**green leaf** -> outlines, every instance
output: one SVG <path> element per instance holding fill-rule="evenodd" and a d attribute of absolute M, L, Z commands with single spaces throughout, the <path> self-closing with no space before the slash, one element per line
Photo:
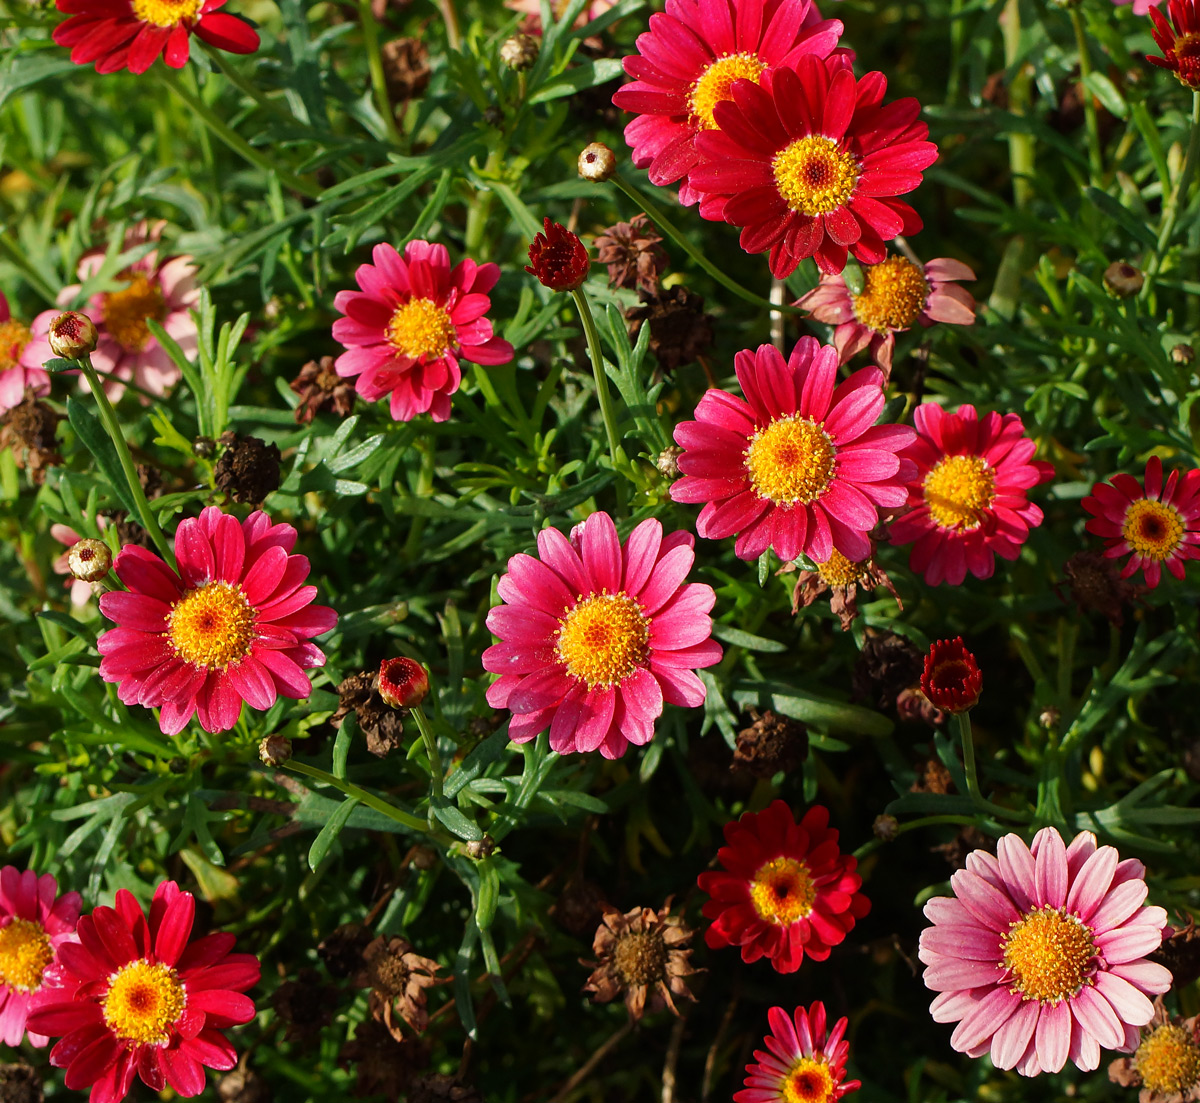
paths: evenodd
<path fill-rule="evenodd" d="M 475 921 L 481 933 L 489 930 L 494 920 L 499 897 L 500 883 L 498 871 L 492 859 L 488 857 L 478 861 L 476 866 L 479 877 L 479 884 L 476 898 Z"/>
<path fill-rule="evenodd" d="M 482 837 L 482 832 L 476 823 L 465 816 L 458 808 L 443 797 L 431 797 L 431 807 L 436 818 L 458 837 L 468 841 L 479 841 Z"/>
<path fill-rule="evenodd" d="M 1099 72 L 1091 72 L 1082 78 L 1082 82 L 1085 86 L 1101 103 L 1109 112 L 1118 118 L 1124 120 L 1129 116 L 1129 107 L 1124 97 L 1107 75 Z"/>
<path fill-rule="evenodd" d="M 1094 187 L 1088 187 L 1085 191 L 1086 197 L 1109 218 L 1120 226 L 1135 239 L 1153 250 L 1157 247 L 1156 237 L 1146 224 L 1110 195 Z"/>
<path fill-rule="evenodd" d="M 890 719 L 877 712 L 858 706 L 819 697 L 800 688 L 779 683 L 736 683 L 731 696 L 743 709 L 752 705 L 761 709 L 770 708 L 777 712 L 815 726 L 849 733 L 879 737 L 888 735 L 895 727 Z"/>
<path fill-rule="evenodd" d="M 358 798 L 348 798 L 338 808 L 318 834 L 309 850 L 308 861 L 310 869 L 315 870 L 324 858 L 359 803 Z"/>
<path fill-rule="evenodd" d="M 712 635 L 723 642 L 753 651 L 772 653 L 781 653 L 787 650 L 788 645 L 782 642 L 758 636 L 725 624 L 714 624 Z"/>
<path fill-rule="evenodd" d="M 136 516 L 136 509 L 113 443 L 97 419 L 80 400 L 68 395 L 66 405 L 69 422 L 85 447 L 91 454 L 122 505 L 129 513 Z"/>

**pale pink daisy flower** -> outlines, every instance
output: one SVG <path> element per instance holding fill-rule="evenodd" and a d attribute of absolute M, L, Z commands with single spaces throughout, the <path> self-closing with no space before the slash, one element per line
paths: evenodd
<path fill-rule="evenodd" d="M 610 515 L 597 511 L 573 529 L 569 539 L 553 528 L 542 529 L 537 538 L 540 559 L 522 553 L 511 558 L 497 590 L 504 603 L 489 610 L 487 626 L 501 640 L 483 653 L 483 668 L 501 676 L 487 691 L 488 704 L 513 711 L 508 734 L 514 742 L 525 743 L 549 727 L 550 748 L 560 753 L 599 750 L 605 758 L 619 758 L 629 746 L 649 743 L 665 703 L 695 708 L 705 700 L 705 687 L 693 671 L 720 662 L 722 647 L 711 638 L 714 590 L 706 584 L 684 583 L 694 561 L 693 536 L 681 530 L 664 537 L 660 521 L 645 519 L 622 544 Z"/>
<path fill-rule="evenodd" d="M 510 10 L 528 16 L 521 28 L 523 33 L 540 36 L 543 32 L 540 0 L 505 0 L 504 6 Z M 576 19 L 573 25 L 576 29 L 582 28 L 616 5 L 616 0 L 591 0 Z M 555 21 L 560 21 L 568 5 L 568 0 L 551 0 L 550 5 L 551 12 Z"/>
<path fill-rule="evenodd" d="M 334 363 L 341 378 L 357 377 L 356 392 L 369 402 L 390 394 L 390 414 L 396 421 L 408 421 L 428 411 L 434 421 L 446 421 L 450 417 L 451 397 L 461 385 L 460 359 L 484 365 L 503 364 L 512 359 L 513 345 L 493 335 L 492 325 L 485 315 L 491 306 L 488 293 L 500 278 L 498 265 L 465 259 L 452 269 L 445 246 L 415 239 L 407 244 L 402 258 L 389 243 L 375 246 L 372 256 L 375 263 L 359 266 L 355 278 L 362 291 L 339 291 L 334 306 L 346 316 L 333 322 L 332 336 L 348 349 Z"/>
<path fill-rule="evenodd" d="M 26 351 L 32 340 L 32 333 L 29 326 L 12 316 L 6 296 L 0 293 L 0 415 L 23 402 L 27 387 L 31 388 L 36 396 L 44 396 L 50 392 L 50 382 L 48 373 L 42 369 L 41 362 L 34 361 Z"/>
<path fill-rule="evenodd" d="M 1144 864 L 1132 858 L 1121 862 L 1113 846 L 1098 847 L 1092 832 L 1080 832 L 1067 847 L 1055 828 L 1039 830 L 1030 848 L 1014 833 L 999 839 L 996 856 L 976 849 L 950 881 L 955 897 L 936 897 L 923 908 L 933 925 L 922 932 L 919 952 L 926 986 L 939 993 L 930 1007 L 935 1022 L 958 1024 L 951 1037 L 952 1047 L 975 1058 L 989 1052 L 993 1065 L 1029 1076 L 1061 1070 L 1068 1059 L 1086 1072 L 1098 1068 L 1101 1047 L 1130 1053 L 1138 1044 L 1140 1030 L 1155 1014 L 1150 997 L 1167 991 L 1173 982 L 1170 970 L 1146 958 L 1160 946 L 1167 917 L 1164 908 L 1142 906 L 1147 894 Z"/>
<path fill-rule="evenodd" d="M 1146 16 L 1152 8 L 1157 8 L 1163 0 L 1132 0 L 1134 14 L 1140 16 Z M 1131 0 L 1112 0 L 1116 6 L 1123 6 L 1129 3 Z"/>

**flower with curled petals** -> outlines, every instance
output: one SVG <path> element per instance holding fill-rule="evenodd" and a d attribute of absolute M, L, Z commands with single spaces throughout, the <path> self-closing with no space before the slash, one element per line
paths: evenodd
<path fill-rule="evenodd" d="M 781 1007 L 772 1007 L 767 1014 L 772 1033 L 763 1039 L 768 1051 L 755 1050 L 755 1064 L 746 1066 L 745 1088 L 733 1095 L 734 1103 L 833 1103 L 861 1087 L 861 1081 L 845 1081 L 849 1044 L 843 1037 L 849 1021 L 844 1017 L 838 1020 L 826 1036 L 826 1012 L 823 1003 L 815 1000 L 807 1011 L 801 1006 L 790 1015 Z"/>
<path fill-rule="evenodd" d="M 243 523 L 210 506 L 198 518 L 181 521 L 175 539 L 178 574 L 153 553 L 133 544 L 124 546 L 112 568 L 127 588 L 100 596 L 101 613 L 118 624 L 98 639 L 103 680 L 118 683 L 121 702 L 160 708 L 160 729 L 166 734 L 178 734 L 195 714 L 206 732 L 226 731 L 236 724 L 244 702 L 261 711 L 270 708 L 278 697 L 308 698 L 312 687 L 304 670 L 324 665 L 325 654 L 310 640 L 334 628 L 338 615 L 328 607 L 312 604 L 318 588 L 304 584 L 311 568 L 307 556 L 289 554 L 297 539 L 295 527 L 272 523 L 265 513 L 256 510 Z"/>
<path fill-rule="evenodd" d="M 500 676 L 486 692 L 489 705 L 512 710 L 508 736 L 517 743 L 527 742 L 549 727 L 550 748 L 560 753 L 599 750 L 605 758 L 620 758 L 629 746 L 649 743 L 664 703 L 696 708 L 705 700 L 705 687 L 693 671 L 719 663 L 723 648 L 711 638 L 714 591 L 709 585 L 684 582 L 694 562 L 693 537 L 683 530 L 664 537 L 659 521 L 643 520 L 622 544 L 610 515 L 597 511 L 573 529 L 569 538 L 549 527 L 537 535 L 539 559 L 522 553 L 511 558 L 497 590 L 504 603 L 490 610 L 486 625 L 501 640 L 483 653 L 483 668 Z"/>
<path fill-rule="evenodd" d="M 1028 847 L 1016 833 L 999 839 L 996 856 L 976 849 L 950 880 L 954 896 L 930 899 L 923 911 L 932 924 L 921 934 L 919 954 L 927 987 L 939 993 L 930 1007 L 935 1022 L 957 1023 L 950 1044 L 973 1058 L 988 1052 L 994 1065 L 1029 1076 L 1061 1070 L 1068 1059 L 1087 1072 L 1098 1068 L 1101 1047 L 1131 1053 L 1138 1044 L 1140 1030 L 1155 1014 L 1150 997 L 1167 991 L 1173 980 L 1169 970 L 1146 959 L 1161 943 L 1167 913 L 1160 907 L 1142 906 L 1148 892 L 1140 860 L 1120 860 L 1115 847 L 1099 847 L 1092 832 L 1080 832 L 1067 847 L 1055 828 L 1043 828 Z"/>
<path fill-rule="evenodd" d="M 255 955 L 232 952 L 235 936 L 219 932 L 191 941 L 196 900 L 171 880 L 158 885 L 147 917 L 131 893 L 118 889 L 114 907 L 100 907 L 78 921 L 78 941 L 64 943 L 30 1014 L 30 1024 L 50 1036 L 61 1037 L 49 1056 L 52 1066 L 66 1069 L 65 1084 L 74 1091 L 91 1086 L 90 1103 L 117 1103 L 129 1092 L 135 1073 L 156 1093 L 169 1086 L 182 1097 L 195 1097 L 206 1088 L 205 1067 L 227 1071 L 237 1063 L 236 1052 L 222 1031 L 253 1020 L 256 1005 L 243 993 L 259 981 L 261 967 Z"/>

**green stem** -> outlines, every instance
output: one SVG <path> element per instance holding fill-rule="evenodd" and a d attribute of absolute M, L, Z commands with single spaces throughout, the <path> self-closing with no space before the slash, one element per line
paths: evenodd
<path fill-rule="evenodd" d="M 416 491 L 414 497 L 422 498 L 427 497 L 432 493 L 435 470 L 435 446 L 428 438 L 421 438 L 415 443 L 421 457 L 421 464 L 418 474 Z M 413 516 L 412 521 L 402 554 L 407 561 L 411 561 L 418 557 L 421 549 L 421 543 L 427 519 L 424 514 Z"/>
<path fill-rule="evenodd" d="M 341 792 L 348 797 L 354 797 L 362 803 L 392 820 L 415 831 L 429 834 L 429 824 L 415 816 L 400 809 L 354 784 L 337 778 L 324 770 L 301 763 L 293 759 L 284 764 L 285 768 L 312 778 Z"/>
<path fill-rule="evenodd" d="M 432 782 L 433 793 L 435 798 L 441 798 L 443 794 L 443 769 L 435 735 L 420 705 L 412 707 L 411 713 L 416 721 L 424 742 L 429 760 Z"/>
<path fill-rule="evenodd" d="M 236 68 L 227 63 L 224 52 L 201 43 L 201 47 L 209 58 L 221 72 L 226 79 L 245 95 L 252 99 L 259 107 L 278 116 L 284 115 L 277 106 L 267 99 L 260 89 L 240 74 Z"/>
<path fill-rule="evenodd" d="M 1003 15 L 1003 36 L 1006 68 L 1013 71 L 1008 93 L 1011 114 L 1022 116 L 1027 115 L 1031 97 L 1030 76 L 1016 67 L 1020 59 L 1020 41 L 1021 33 L 1020 0 L 1007 0 Z M 1027 206 L 1033 196 L 1034 146 L 1032 134 L 1013 132 L 1008 137 L 1010 164 L 1013 180 L 1014 203 L 1019 209 Z"/>
<path fill-rule="evenodd" d="M 1081 95 L 1083 101 L 1092 183 L 1098 185 L 1103 175 L 1103 158 L 1098 117 L 1093 96 L 1087 87 L 1086 82 L 1092 71 L 1090 55 L 1082 16 L 1079 8 L 1071 7 L 1070 12 L 1079 56 Z"/>
<path fill-rule="evenodd" d="M 894 838 L 913 830 L 929 826 L 948 825 L 966 826 L 974 824 L 976 820 L 971 816 L 952 814 L 940 814 L 921 817 L 898 824 Z M 859 860 L 891 840 L 884 840 L 877 837 L 865 843 L 853 852 L 853 857 Z"/>
<path fill-rule="evenodd" d="M 438 0 L 438 5 L 445 23 L 448 45 L 453 49 L 457 50 L 460 46 L 461 36 L 457 14 L 454 4 L 454 0 Z"/>
<path fill-rule="evenodd" d="M 1003 807 L 984 798 L 979 788 L 971 723 L 968 710 L 955 713 L 955 720 L 959 731 L 963 754 L 964 770 L 969 798 L 981 810 L 992 816 L 1025 821 L 1031 818 L 1028 813 Z"/>
<path fill-rule="evenodd" d="M 1181 206 L 1190 186 L 1200 154 L 1200 91 L 1194 91 L 1190 135 L 1183 166 L 1165 207 L 1156 249 L 1147 268 L 1143 296 L 1147 293 L 1160 266 L 1173 236 Z"/>
<path fill-rule="evenodd" d="M 377 107 L 383 119 L 389 139 L 396 144 L 400 144 L 400 135 L 395 122 L 395 114 L 388 93 L 379 39 L 378 26 L 372 10 L 371 0 L 359 0 L 359 13 L 370 75 Z"/>

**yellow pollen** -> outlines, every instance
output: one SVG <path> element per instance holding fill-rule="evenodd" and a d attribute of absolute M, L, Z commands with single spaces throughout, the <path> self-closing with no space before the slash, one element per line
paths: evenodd
<path fill-rule="evenodd" d="M 14 319 L 0 323 L 0 372 L 10 369 L 16 365 L 25 347 L 29 342 L 32 336 L 29 327 L 23 323 Z"/>
<path fill-rule="evenodd" d="M 953 455 L 940 460 L 925 477 L 923 484 L 924 499 L 934 522 L 941 528 L 968 532 L 982 525 L 984 511 L 990 508 L 995 496 L 995 475 L 984 458 L 974 455 Z"/>
<path fill-rule="evenodd" d="M 745 453 L 745 465 L 753 488 L 759 497 L 781 505 L 808 504 L 819 498 L 827 489 L 834 473 L 836 449 L 832 441 L 820 424 L 812 419 L 793 414 L 778 418 L 754 434 Z"/>
<path fill-rule="evenodd" d="M 755 53 L 741 52 L 722 56 L 708 66 L 692 85 L 689 97 L 689 103 L 693 117 L 701 128 L 710 130 L 718 128 L 712 113 L 717 103 L 731 99 L 732 84 L 739 79 L 748 79 L 758 84 L 766 65 Z"/>
<path fill-rule="evenodd" d="M 1122 534 L 1133 550 L 1144 558 L 1161 561 L 1171 558 L 1180 545 L 1184 531 L 1183 521 L 1178 511 L 1171 505 L 1148 499 L 1138 499 L 1127 508 L 1123 525 Z"/>
<path fill-rule="evenodd" d="M 163 1045 L 168 1042 L 171 1028 L 183 1013 L 187 1002 L 186 990 L 174 970 L 164 964 L 153 964 L 145 959 L 140 959 L 122 967 L 109 978 L 109 988 L 103 1000 L 103 1015 L 106 1023 L 119 1039 L 145 1045 Z"/>
<path fill-rule="evenodd" d="M 751 902 L 762 920 L 786 927 L 811 913 L 816 896 L 816 890 L 807 866 L 801 860 L 780 856 L 765 863 L 755 872 L 750 885 Z"/>
<path fill-rule="evenodd" d="M 779 194 L 793 211 L 812 217 L 831 212 L 846 205 L 853 195 L 860 170 L 854 155 L 841 149 L 836 141 L 820 135 L 813 135 L 793 141 L 773 157 L 773 170 Z"/>
<path fill-rule="evenodd" d="M 134 14 L 139 20 L 160 27 L 173 27 L 185 20 L 192 20 L 197 16 L 203 4 L 203 0 L 132 0 Z"/>
<path fill-rule="evenodd" d="M 802 1057 L 789 1069 L 783 1088 L 781 1103 L 831 1103 L 835 1096 L 835 1082 L 824 1059 L 819 1057 Z"/>
<path fill-rule="evenodd" d="M 396 308 L 387 328 L 388 339 L 399 352 L 415 360 L 421 357 L 438 358 L 454 347 L 456 340 L 456 330 L 448 312 L 440 305 L 428 298 L 414 298 Z"/>
<path fill-rule="evenodd" d="M 44 970 L 54 958 L 54 953 L 50 940 L 41 924 L 35 921 L 14 917 L 6 926 L 0 929 L 0 986 L 7 986 L 21 992 L 32 992 L 40 986 Z"/>
<path fill-rule="evenodd" d="M 922 268 L 900 256 L 890 256 L 881 263 L 864 267 L 864 288 L 860 295 L 852 297 L 853 310 L 859 322 L 882 334 L 892 330 L 908 329 L 916 320 L 928 299 L 929 287 Z"/>
<path fill-rule="evenodd" d="M 1167 1023 L 1158 1027 L 1142 1041 L 1133 1058 L 1133 1063 L 1147 1090 L 1158 1094 L 1174 1094 L 1184 1092 L 1200 1083 L 1200 1049 L 1190 1032 L 1175 1024 Z"/>
<path fill-rule="evenodd" d="M 1089 978 L 1088 966 L 1097 954 L 1091 931 L 1076 917 L 1060 909 L 1043 907 L 1033 909 L 1011 926 L 1001 940 L 1004 965 L 1012 975 L 1012 990 L 1024 998 L 1055 1004 L 1078 993 Z"/>
<path fill-rule="evenodd" d="M 858 582 L 866 572 L 867 562 L 852 562 L 835 548 L 828 559 L 817 567 L 818 572 L 822 580 L 831 586 L 848 587 Z"/>
<path fill-rule="evenodd" d="M 637 601 L 623 592 L 609 594 L 605 592 L 582 597 L 574 607 L 561 618 L 557 641 L 557 653 L 570 675 L 584 681 L 588 687 L 616 685 L 635 672 L 649 657 L 649 623 Z"/>
<path fill-rule="evenodd" d="M 239 586 L 225 582 L 211 582 L 187 593 L 173 606 L 167 622 L 167 633 L 179 657 L 190 664 L 206 669 L 223 668 L 242 659 L 248 653 L 255 638 L 255 612 Z"/>
<path fill-rule="evenodd" d="M 150 340 L 147 318 L 160 323 L 166 318 L 167 308 L 161 288 L 145 276 L 126 274 L 129 284 L 124 290 L 103 294 L 104 326 L 108 333 L 129 352 L 141 352 Z M 150 6 L 168 6 L 164 0 L 144 0 Z M 172 26 L 177 21 L 155 24 L 162 26 Z M 157 22 L 151 18 L 147 22 Z"/>

